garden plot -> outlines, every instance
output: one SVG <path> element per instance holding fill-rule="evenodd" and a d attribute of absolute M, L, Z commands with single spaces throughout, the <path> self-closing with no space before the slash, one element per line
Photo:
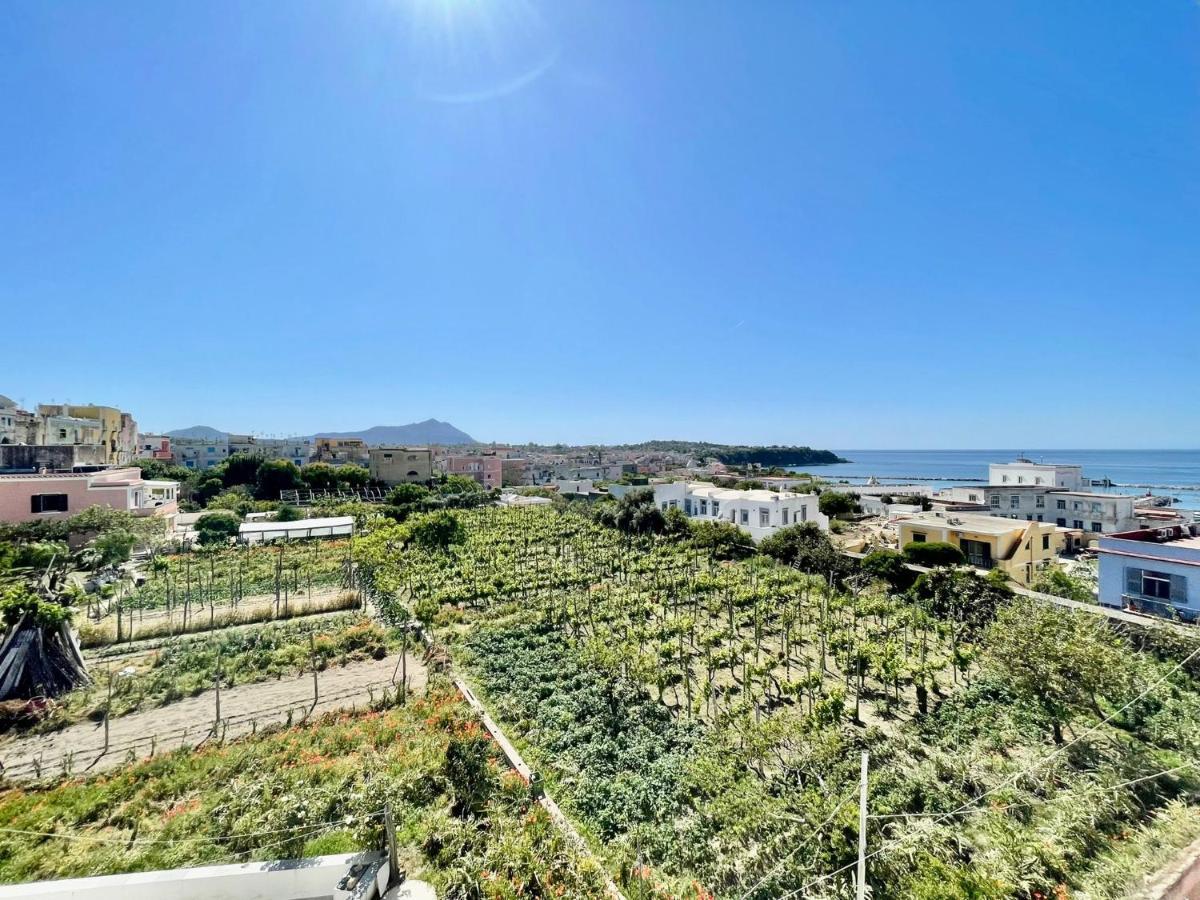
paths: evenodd
<path fill-rule="evenodd" d="M 179 748 L 192 747 L 214 740 L 227 740 L 278 724 L 292 724 L 312 715 L 336 709 L 364 708 L 382 699 L 385 691 L 393 697 L 400 689 L 401 660 L 398 653 L 378 659 L 270 681 L 247 684 L 219 690 L 208 690 L 157 708 L 143 709 L 110 719 L 106 733 L 104 722 L 81 721 L 51 733 L 16 737 L 0 746 L 4 774 L 10 778 L 34 778 L 110 770 L 128 761 Z M 409 653 L 406 663 L 408 692 L 422 689 L 427 678 L 424 665 Z"/>

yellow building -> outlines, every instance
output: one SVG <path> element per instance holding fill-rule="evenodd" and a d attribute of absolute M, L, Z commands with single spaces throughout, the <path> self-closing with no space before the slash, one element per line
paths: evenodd
<path fill-rule="evenodd" d="M 116 408 L 91 404 L 43 404 L 38 407 L 39 416 L 61 416 L 95 420 L 100 423 L 100 439 L 98 443 L 103 446 L 107 463 L 113 465 L 127 465 L 136 457 L 137 443 L 137 426 L 131 415 Z"/>
<path fill-rule="evenodd" d="M 1040 571 L 1055 560 L 1066 546 L 1069 532 L 1051 523 L 1017 520 L 978 514 L 947 512 L 923 512 L 906 516 L 897 523 L 900 547 L 915 542 L 944 542 L 958 547 L 973 567 L 984 569 L 1001 569 L 1014 581 L 1024 586 L 1030 585 Z"/>
<path fill-rule="evenodd" d="M 369 451 L 369 470 L 372 479 L 391 485 L 408 482 L 423 484 L 429 482 L 432 477 L 432 455 L 429 448 L 411 447 L 371 447 Z"/>

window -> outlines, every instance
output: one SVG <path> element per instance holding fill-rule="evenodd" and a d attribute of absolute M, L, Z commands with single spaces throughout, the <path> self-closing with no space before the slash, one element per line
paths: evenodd
<path fill-rule="evenodd" d="M 1056 518 L 1056 525 L 1059 527 L 1066 527 L 1066 518 Z"/>
<path fill-rule="evenodd" d="M 922 532 L 913 532 L 911 536 L 911 541 L 917 543 L 921 543 L 926 542 L 927 538 L 926 534 Z"/>
<path fill-rule="evenodd" d="M 67 436 L 67 432 L 66 429 L 59 429 L 59 438 L 64 440 Z"/>
<path fill-rule="evenodd" d="M 789 511 L 786 507 L 781 510 L 781 523 L 784 527 L 788 525 Z"/>
<path fill-rule="evenodd" d="M 1132 568 L 1126 568 L 1126 593 L 1133 595 L 1182 605 L 1187 603 L 1187 576 Z"/>
<path fill-rule="evenodd" d="M 715 518 L 719 516 L 719 501 L 713 500 L 712 503 L 712 514 Z"/>
<path fill-rule="evenodd" d="M 692 512 L 692 502 L 690 498 L 685 498 L 684 503 L 684 511 L 685 515 L 691 516 Z"/>
<path fill-rule="evenodd" d="M 1050 548 L 1050 535 L 1042 535 L 1042 547 L 1043 551 L 1048 551 Z"/>
<path fill-rule="evenodd" d="M 759 508 L 759 521 L 760 527 L 769 527 L 769 509 L 765 508 Z"/>
<path fill-rule="evenodd" d="M 749 525 L 749 514 L 747 509 L 742 509 L 740 512 L 741 524 L 745 525 Z"/>
<path fill-rule="evenodd" d="M 670 507 L 673 508 L 678 508 L 678 500 L 674 499 L 673 499 L 671 500 L 670 501 Z"/>
<path fill-rule="evenodd" d="M 1102 531 L 1102 523 L 1094 521 L 1090 523 L 1090 529 L 1092 532 L 1099 533 Z"/>
<path fill-rule="evenodd" d="M 1003 475 L 1002 476 L 1002 483 L 1007 483 L 1009 479 L 1007 474 Z"/>
<path fill-rule="evenodd" d="M 1077 530 L 1083 530 L 1084 524 L 1083 520 L 1073 520 L 1073 528 Z"/>
<path fill-rule="evenodd" d="M 1044 518 L 1042 514 L 1038 514 L 1036 517 L 1036 521 L 1040 522 L 1044 522 Z"/>
<path fill-rule="evenodd" d="M 1019 508 L 1020 504 L 1020 495 L 1010 495 L 1010 508 L 1014 509 Z"/>
<path fill-rule="evenodd" d="M 699 500 L 699 514 L 707 516 L 708 512 L 708 502 L 704 499 Z"/>
<path fill-rule="evenodd" d="M 1045 495 L 1038 495 L 1035 499 L 1035 507 L 1040 508 L 1045 508 Z"/>
<path fill-rule="evenodd" d="M 989 505 L 994 508 L 999 508 L 1001 504 L 1000 495 L 994 494 L 990 496 Z"/>
<path fill-rule="evenodd" d="M 31 513 L 66 512 L 68 508 L 68 494 L 36 494 L 31 497 Z"/>
<path fill-rule="evenodd" d="M 1056 508 L 1060 510 L 1066 510 L 1067 508 L 1066 500 L 1062 499 L 1058 499 L 1056 502 Z"/>
<path fill-rule="evenodd" d="M 800 521 L 802 522 L 807 521 L 807 504 L 801 506 L 800 511 Z"/>
<path fill-rule="evenodd" d="M 1090 504 L 1090 512 L 1094 514 L 1102 514 L 1102 504 L 1098 502 L 1094 502 Z"/>

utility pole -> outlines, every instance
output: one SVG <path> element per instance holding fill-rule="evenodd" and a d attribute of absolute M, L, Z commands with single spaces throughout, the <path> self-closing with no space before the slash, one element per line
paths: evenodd
<path fill-rule="evenodd" d="M 857 875 L 857 889 L 856 896 L 857 900 L 865 900 L 866 894 L 866 842 L 867 820 L 868 774 L 868 752 L 863 750 L 861 760 L 860 799 Z"/>

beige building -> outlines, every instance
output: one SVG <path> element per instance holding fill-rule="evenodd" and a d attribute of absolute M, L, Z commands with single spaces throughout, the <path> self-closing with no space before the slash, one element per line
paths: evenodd
<path fill-rule="evenodd" d="M 368 466 L 368 449 L 366 444 L 363 440 L 356 438 L 346 438 L 316 437 L 312 459 L 316 462 L 321 462 L 337 465 L 351 464 L 363 466 Z"/>
<path fill-rule="evenodd" d="M 40 404 L 37 411 L 39 416 L 44 418 L 61 417 L 94 420 L 100 424 L 100 438 L 97 442 L 105 447 L 106 462 L 113 465 L 128 465 L 137 455 L 137 425 L 131 415 L 116 408 L 89 404 Z"/>
<path fill-rule="evenodd" d="M 1023 521 L 978 514 L 933 511 L 910 514 L 897 522 L 900 547 L 915 542 L 944 542 L 959 547 L 970 565 L 982 569 L 1000 569 L 1017 583 L 1027 586 L 1033 582 L 1041 570 L 1053 562 L 1068 545 L 1072 533 L 1051 523 Z"/>
<path fill-rule="evenodd" d="M 416 447 L 372 447 L 369 451 L 369 469 L 371 478 L 387 484 L 412 483 L 427 483 L 432 477 L 432 454 L 430 448 Z"/>

